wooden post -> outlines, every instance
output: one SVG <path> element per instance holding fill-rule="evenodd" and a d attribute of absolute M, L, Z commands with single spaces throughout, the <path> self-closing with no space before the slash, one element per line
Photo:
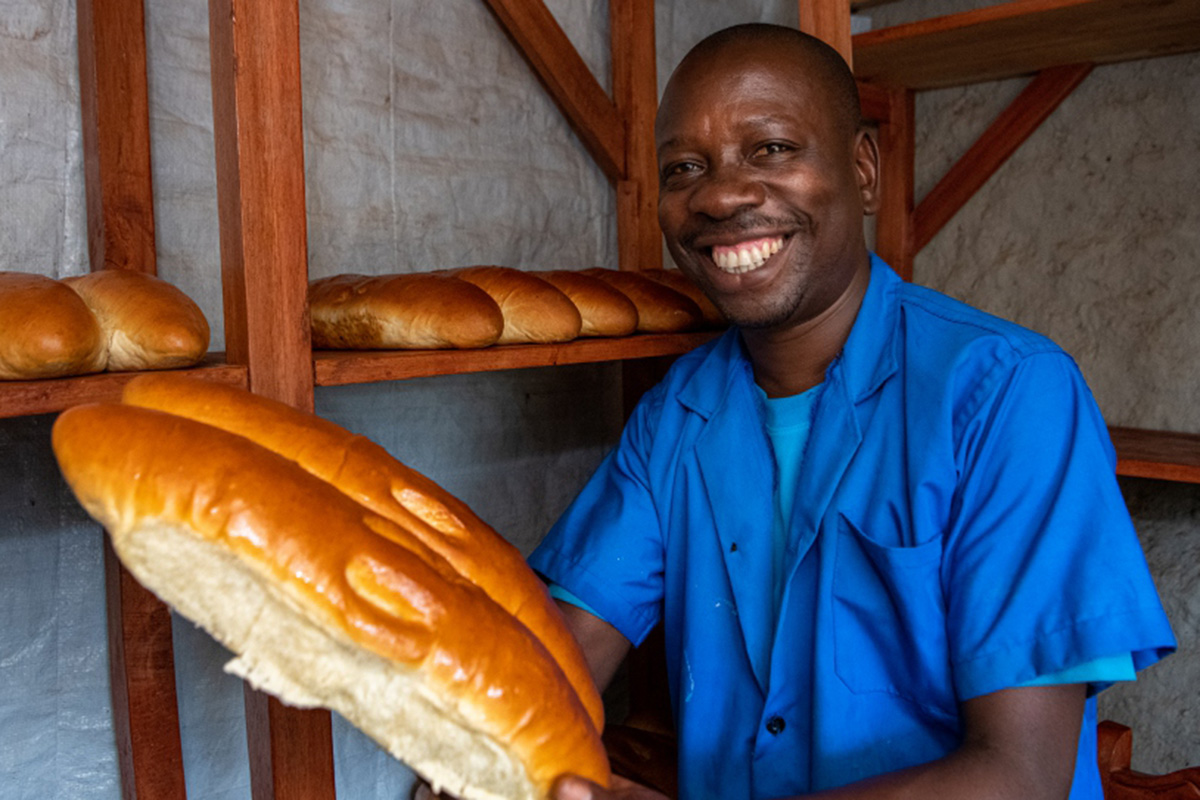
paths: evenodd
<path fill-rule="evenodd" d="M 156 261 L 143 0 L 81 1 L 77 5 L 78 44 L 90 269 L 123 268 L 156 274 Z M 183 799 L 186 795 L 177 702 L 170 611 L 120 564 L 106 536 L 104 540 L 107 627 L 113 719 L 122 796 L 128 800 L 136 798 Z"/>
<path fill-rule="evenodd" d="M 222 272 L 228 361 L 248 365 L 251 390 L 309 412 L 313 407 L 313 370 L 306 298 L 307 258 L 298 13 L 297 0 L 210 0 L 210 33 Z M 246 699 L 252 794 L 258 800 L 268 798 L 317 800 L 335 796 L 330 714 L 326 711 L 293 709 L 247 687 Z"/>
<path fill-rule="evenodd" d="M 839 52 L 850 66 L 853 66 L 851 36 L 850 4 L 845 0 L 798 0 L 800 30 L 821 39 Z"/>
<path fill-rule="evenodd" d="M 619 265 L 621 269 L 661 268 L 662 264 L 661 232 L 657 220 L 658 179 L 654 137 L 654 124 L 657 107 L 657 75 L 653 0 L 610 0 L 611 61 L 613 66 L 613 98 L 624 125 L 626 146 L 624 179 L 617 187 L 617 213 Z"/>
<path fill-rule="evenodd" d="M 880 207 L 877 215 L 875 249 L 878 255 L 887 262 L 906 280 L 912 280 L 914 250 L 913 235 L 914 135 L 914 92 L 902 88 L 888 91 L 888 108 L 887 119 L 879 124 L 879 144 L 881 163 L 881 186 Z"/>
<path fill-rule="evenodd" d="M 77 14 L 81 104 L 90 263 L 93 271 L 113 266 L 155 273 L 155 249 L 143 0 L 113 0 L 109 2 L 79 0 Z"/>

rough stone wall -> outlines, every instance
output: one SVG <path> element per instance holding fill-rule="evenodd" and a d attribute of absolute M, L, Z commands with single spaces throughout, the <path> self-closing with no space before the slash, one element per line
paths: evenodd
<path fill-rule="evenodd" d="M 1051 336 L 1076 358 L 1110 424 L 1193 432 L 1200 432 L 1200 280 L 1200 206 L 1193 197 L 1200 178 L 1200 56 L 1187 55 L 1098 67 L 916 258 L 913 279 Z M 1135 684 L 1118 685 L 1101 695 L 1101 714 L 1134 728 L 1134 767 L 1153 773 L 1200 764 L 1200 509 L 1200 486 L 1124 479 L 1122 486 L 1180 645 L 1179 653 L 1143 673 Z M 918 201 L 1026 84 L 1019 79 L 919 93 L 916 104 L 916 197 Z M 907 0 L 870 9 L 874 28 L 990 5 L 976 0 Z"/>

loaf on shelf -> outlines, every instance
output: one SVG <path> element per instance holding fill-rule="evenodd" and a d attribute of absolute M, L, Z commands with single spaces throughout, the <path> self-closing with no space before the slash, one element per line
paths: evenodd
<path fill-rule="evenodd" d="M 0 272 L 0 379 L 27 380 L 82 375 L 104 371 L 168 369 L 196 365 L 206 354 L 211 331 L 199 307 L 179 289 L 153 276 L 135 271 L 111 269 L 59 280 L 40 275 Z"/>
<path fill-rule="evenodd" d="M 488 294 L 474 285 L 444 274 L 413 273 L 409 274 L 374 276 L 346 274 L 315 280 L 310 283 L 309 298 L 313 345 L 322 349 L 436 349 L 485 347 L 497 342 L 504 330 L 504 318 L 499 308 Z"/>
<path fill-rule="evenodd" d="M 588 337 L 627 336 L 636 332 L 638 320 L 637 308 L 628 297 L 599 278 L 570 270 L 550 270 L 534 273 L 550 283 L 567 296 L 580 312 L 582 322 L 580 335 Z"/>
<path fill-rule="evenodd" d="M 641 270 L 640 274 L 666 286 L 686 296 L 694 302 L 700 310 L 706 327 L 721 327 L 729 324 L 724 316 L 715 305 L 692 280 L 677 269 L 667 269 L 658 268 Z"/>
<path fill-rule="evenodd" d="M 235 654 L 227 669 L 292 706 L 333 708 L 436 786 L 462 798 L 545 798 L 555 778 L 567 771 L 607 784 L 610 772 L 594 715 L 599 700 L 584 668 L 583 683 L 573 684 L 566 672 L 583 658 L 539 580 L 499 536 L 436 484 L 397 463 L 378 447 L 327 422 L 240 390 L 178 376 L 144 375 L 130 383 L 123 402 L 76 406 L 59 415 L 51 441 L 63 475 L 87 511 L 106 526 L 120 560 L 139 581 L 177 611 L 205 628 Z"/>
<path fill-rule="evenodd" d="M 107 345 L 108 354 L 107 367 L 108 371 L 155 370 L 192 366 L 200 362 L 206 354 L 210 338 L 209 324 L 197 304 L 174 285 L 146 273 L 121 269 L 108 269 L 62 280 L 80 296 L 97 319 Z"/>
<path fill-rule="evenodd" d="M 471 266 L 420 273 L 379 275 L 344 274 L 310 281 L 309 298 L 313 345 L 319 349 L 404 349 L 481 348 L 497 344 L 548 344 L 568 342 L 580 337 L 614 337 L 640 333 L 673 333 L 720 327 L 726 323 L 713 305 L 680 272 L 659 270 L 651 276 L 597 267 L 581 270 L 523 270 L 500 266 Z"/>
<path fill-rule="evenodd" d="M 639 317 L 638 333 L 675 333 L 704 328 L 704 316 L 700 308 L 690 298 L 676 290 L 642 275 L 639 271 L 617 270 L 602 268 L 584 269 L 584 274 L 600 278 L 626 295 L 637 307 Z"/>
<path fill-rule="evenodd" d="M 500 308 L 504 319 L 504 330 L 498 342 L 502 344 L 563 342 L 573 340 L 579 336 L 582 324 L 580 312 L 567 295 L 533 273 L 503 266 L 475 266 L 451 270 L 450 274 L 475 285 L 487 292 Z"/>

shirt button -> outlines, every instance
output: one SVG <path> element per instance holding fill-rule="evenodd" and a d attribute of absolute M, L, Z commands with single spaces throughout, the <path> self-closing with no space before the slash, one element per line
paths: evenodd
<path fill-rule="evenodd" d="M 772 716 L 766 725 L 766 730 L 773 735 L 779 735 L 785 728 L 785 723 L 784 719 L 778 716 Z"/>

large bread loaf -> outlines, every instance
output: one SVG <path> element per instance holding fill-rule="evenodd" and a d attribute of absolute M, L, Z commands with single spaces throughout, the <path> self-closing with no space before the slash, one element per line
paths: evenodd
<path fill-rule="evenodd" d="M 173 413 L 126 404 L 103 404 L 70 408 L 56 421 L 52 443 L 64 476 L 85 508 L 107 527 L 120 560 L 150 591 L 205 628 L 237 655 L 226 668 L 291 705 L 328 707 L 336 710 L 435 785 L 464 798 L 543 798 L 557 777 L 567 771 L 607 784 L 609 767 L 596 728 L 576 692 L 541 639 L 492 598 L 471 576 L 427 545 L 416 532 L 422 524 L 397 524 L 299 464 L 244 437 Z M 419 493 L 430 507 L 449 509 L 454 505 L 435 485 L 418 483 L 397 491 Z M 321 448 L 320 436 L 307 446 Z"/>
<path fill-rule="evenodd" d="M 235 433 L 290 460 L 374 512 L 403 527 L 486 592 L 494 601 L 521 621 L 551 652 L 580 697 L 597 730 L 603 730 L 603 706 L 578 647 L 564 627 L 561 615 L 542 583 L 527 566 L 519 552 L 459 500 L 423 475 L 393 458 L 384 448 L 331 422 L 230 386 L 166 374 L 139 376 L 124 388 L 123 403 L 165 411 Z"/>

